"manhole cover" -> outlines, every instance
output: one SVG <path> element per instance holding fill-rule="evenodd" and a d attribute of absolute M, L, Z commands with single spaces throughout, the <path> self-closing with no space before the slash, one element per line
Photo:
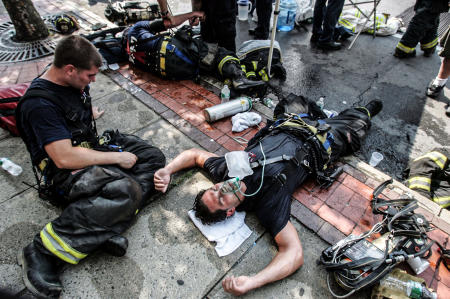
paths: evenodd
<path fill-rule="evenodd" d="M 8 22 L 0 24 L 0 63 L 11 63 L 25 61 L 47 56 L 53 54 L 58 40 L 61 36 L 57 35 L 51 35 L 44 40 L 20 43 L 12 41 L 12 37 L 15 33 L 13 22 Z M 44 17 L 44 19 L 51 18 L 49 17 Z"/>
<path fill-rule="evenodd" d="M 438 35 L 440 38 L 444 34 L 448 27 L 450 23 L 450 13 L 444 13 L 440 14 L 440 19 L 438 31 Z M 398 16 L 397 17 L 402 19 L 405 25 L 403 26 L 407 27 L 409 24 L 415 13 L 414 11 L 414 7 L 410 7 L 403 12 Z"/>

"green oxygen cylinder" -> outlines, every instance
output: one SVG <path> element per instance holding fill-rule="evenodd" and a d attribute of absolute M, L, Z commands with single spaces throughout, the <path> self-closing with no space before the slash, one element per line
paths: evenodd
<path fill-rule="evenodd" d="M 241 112 L 249 111 L 252 107 L 252 98 L 246 96 L 242 96 L 224 103 L 209 107 L 204 110 L 204 115 L 207 122 L 213 122 L 226 117 L 234 115 Z"/>

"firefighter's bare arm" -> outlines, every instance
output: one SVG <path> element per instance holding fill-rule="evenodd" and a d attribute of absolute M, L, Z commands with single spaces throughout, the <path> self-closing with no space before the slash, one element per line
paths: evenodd
<path fill-rule="evenodd" d="M 204 12 L 198 11 L 193 11 L 195 12 L 191 12 L 174 16 L 172 16 L 170 22 L 166 19 L 162 20 L 164 21 L 164 25 L 166 29 L 171 28 L 178 26 L 187 20 L 190 20 L 191 25 L 195 20 L 203 20 L 205 16 Z"/>
<path fill-rule="evenodd" d="M 128 152 L 101 152 L 86 148 L 72 146 L 71 139 L 64 139 L 62 140 L 54 141 L 44 146 L 44 148 L 50 158 L 58 168 L 65 169 L 78 169 L 94 165 L 116 164 L 123 168 L 128 169 L 132 167 L 136 163 L 137 159 L 136 155 Z"/>
<path fill-rule="evenodd" d="M 171 162 L 165 167 L 160 169 L 155 173 L 154 178 L 155 189 L 164 193 L 166 191 L 169 184 L 171 175 L 175 173 L 180 170 L 188 168 L 197 167 L 202 167 L 207 159 L 211 157 L 215 157 L 218 155 L 199 149 L 193 148 L 183 152 L 179 155 Z"/>
<path fill-rule="evenodd" d="M 278 252 L 269 264 L 261 271 L 254 276 L 227 277 L 223 280 L 222 285 L 225 291 L 238 296 L 246 293 L 251 290 L 258 288 L 264 285 L 287 277 L 303 265 L 303 253 L 301 243 L 297 231 L 291 222 L 289 221 L 285 227 L 275 236 L 275 241 L 278 247 Z"/>

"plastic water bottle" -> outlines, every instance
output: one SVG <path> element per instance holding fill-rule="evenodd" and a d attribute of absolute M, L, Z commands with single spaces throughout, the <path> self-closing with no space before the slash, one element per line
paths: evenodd
<path fill-rule="evenodd" d="M 274 105 L 272 99 L 271 99 L 267 97 L 265 98 L 263 98 L 263 104 L 269 108 L 274 108 Z"/>
<path fill-rule="evenodd" d="M 228 86 L 228 85 L 225 84 L 222 89 L 221 92 L 220 96 L 221 98 L 221 103 L 224 103 L 229 101 L 230 99 L 230 90 Z"/>
<path fill-rule="evenodd" d="M 325 104 L 324 101 L 324 97 L 320 97 L 318 101 L 316 102 L 317 106 L 319 106 L 320 109 L 323 110 Z"/>
<path fill-rule="evenodd" d="M 0 163 L 1 167 L 9 173 L 14 176 L 17 176 L 22 173 L 22 169 L 21 166 L 18 165 L 13 162 L 7 158 L 3 158 L 0 158 Z"/>
<path fill-rule="evenodd" d="M 282 31 L 291 31 L 294 27 L 295 23 L 295 19 L 297 7 L 297 3 L 296 0 L 281 0 L 279 7 L 280 11 L 278 18 L 277 25 L 277 30 Z"/>
<path fill-rule="evenodd" d="M 431 292 L 424 286 L 418 282 L 412 280 L 406 281 L 401 280 L 389 275 L 380 281 L 380 286 L 391 289 L 391 290 L 396 291 L 410 298 L 421 299 L 437 299 L 437 293 Z"/>

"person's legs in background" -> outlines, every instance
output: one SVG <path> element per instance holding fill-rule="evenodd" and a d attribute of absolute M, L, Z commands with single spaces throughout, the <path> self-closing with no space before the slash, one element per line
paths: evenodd
<path fill-rule="evenodd" d="M 270 24 L 270 20 L 272 12 L 272 0 L 256 0 L 256 12 L 258 20 L 256 28 L 249 30 L 249 33 L 254 36 L 255 39 L 269 39 Z"/>

